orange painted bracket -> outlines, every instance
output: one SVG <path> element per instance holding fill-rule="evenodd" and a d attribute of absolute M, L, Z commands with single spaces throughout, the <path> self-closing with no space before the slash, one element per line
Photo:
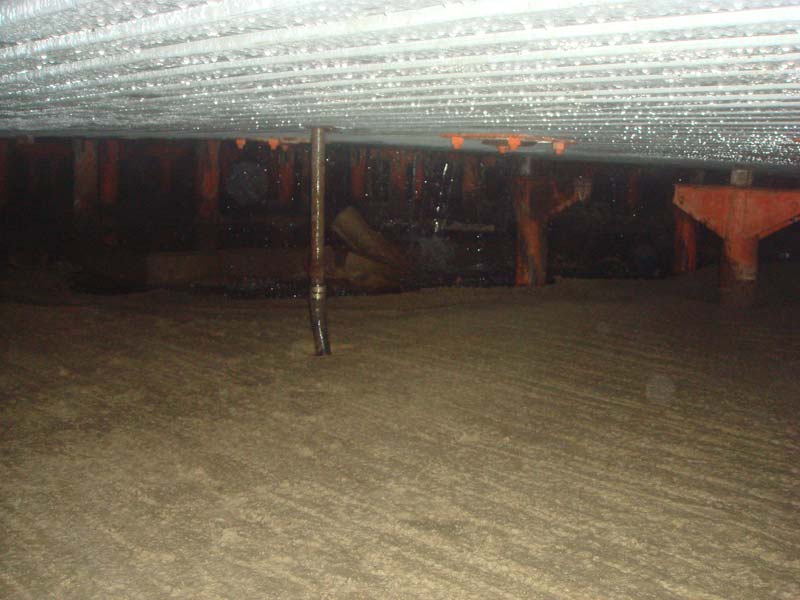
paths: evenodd
<path fill-rule="evenodd" d="M 778 190 L 751 188 L 740 188 L 732 186 L 709 186 L 682 184 L 675 186 L 673 203 L 681 209 L 725 239 L 763 238 L 787 226 L 800 219 L 800 190 Z"/>
<path fill-rule="evenodd" d="M 464 137 L 457 135 L 450 136 L 445 136 L 450 138 L 453 149 L 460 150 L 463 145 L 464 141 Z"/>
<path fill-rule="evenodd" d="M 271 149 L 274 150 L 279 146 L 288 145 L 293 145 L 310 144 L 310 138 L 303 136 L 287 136 L 283 137 L 273 137 L 269 138 L 261 137 L 255 137 L 249 138 L 253 141 L 268 144 Z"/>
<path fill-rule="evenodd" d="M 449 138 L 454 149 L 458 150 L 462 148 L 465 139 L 473 139 L 496 146 L 500 154 L 504 154 L 510 151 L 515 151 L 525 142 L 536 142 L 551 143 L 554 151 L 558 155 L 562 155 L 566 149 L 567 145 L 574 144 L 574 140 L 556 138 L 548 136 L 544 136 L 525 134 L 493 133 L 447 133 L 440 136 L 444 138 Z"/>

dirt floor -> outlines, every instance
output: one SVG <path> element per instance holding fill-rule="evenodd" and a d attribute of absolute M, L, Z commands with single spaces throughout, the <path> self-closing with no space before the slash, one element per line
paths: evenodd
<path fill-rule="evenodd" d="M 333 356 L 313 358 L 305 304 L 302 300 L 243 300 L 166 291 L 111 297 L 74 296 L 63 290 L 25 295 L 11 285 L 0 303 L 0 458 L 0 598 L 177 598 L 210 599 L 291 598 L 800 599 L 800 298 L 797 268 L 775 266 L 763 305 L 746 313 L 725 312 L 713 302 L 714 273 L 666 281 L 561 281 L 540 291 L 505 289 L 444 289 L 389 296 L 333 298 L 330 314 Z"/>

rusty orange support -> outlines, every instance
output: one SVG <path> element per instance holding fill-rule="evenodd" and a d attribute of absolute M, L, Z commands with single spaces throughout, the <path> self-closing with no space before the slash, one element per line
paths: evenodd
<path fill-rule="evenodd" d="M 460 150 L 463 146 L 465 139 L 476 140 L 495 145 L 499 153 L 503 154 L 517 150 L 524 142 L 532 142 L 536 143 L 541 142 L 551 143 L 555 154 L 561 156 L 569 144 L 574 144 L 575 140 L 552 138 L 554 137 L 523 134 L 495 133 L 444 133 L 441 137 L 450 139 L 453 150 Z"/>
<path fill-rule="evenodd" d="M 406 171 L 407 163 L 404 151 L 395 151 L 392 156 L 390 164 L 390 178 L 392 191 L 395 196 L 402 196 L 405 190 L 406 178 Z"/>
<path fill-rule="evenodd" d="M 513 199 L 518 228 L 515 285 L 520 286 L 533 286 L 540 287 L 546 285 L 546 271 L 547 263 L 546 256 L 547 246 L 544 238 L 546 231 L 546 224 L 531 215 L 531 207 L 530 188 L 523 183 L 518 183 L 515 187 Z"/>
<path fill-rule="evenodd" d="M 518 230 L 516 273 L 515 281 L 517 286 L 534 286 L 539 287 L 545 285 L 547 280 L 547 258 L 548 250 L 546 236 L 547 229 L 550 218 L 578 201 L 582 201 L 589 195 L 591 188 L 589 182 L 575 181 L 572 194 L 565 194 L 560 191 L 555 180 L 549 177 L 539 177 L 521 176 L 516 179 L 513 188 L 513 199 Z"/>
<path fill-rule="evenodd" d="M 292 204 L 294 188 L 295 188 L 294 163 L 294 149 L 287 145 L 283 150 L 283 156 L 279 163 L 278 178 L 279 176 L 279 205 L 287 209 Z"/>
<path fill-rule="evenodd" d="M 695 221 L 685 212 L 676 206 L 673 206 L 673 212 L 675 229 L 674 248 L 674 264 L 673 266 L 675 274 L 681 274 L 695 271 L 697 263 L 697 246 L 696 237 L 697 227 Z"/>
<path fill-rule="evenodd" d="M 476 192 L 477 192 L 480 186 L 480 172 L 479 159 L 475 156 L 467 156 L 464 160 L 464 165 L 462 177 L 462 192 L 463 196 L 470 196 Z"/>
<path fill-rule="evenodd" d="M 407 181 L 407 174 L 409 162 L 409 154 L 405 151 L 399 150 L 393 152 L 390 161 L 390 171 L 389 175 L 390 183 L 390 197 L 394 205 L 401 208 L 405 206 L 405 197 Z"/>
<path fill-rule="evenodd" d="M 697 265 L 697 223 L 685 212 L 676 206 L 673 206 L 674 230 L 674 249 L 673 272 L 677 275 L 696 271 Z M 704 182 L 705 174 L 704 170 L 695 170 L 689 177 L 689 184 L 700 185 Z"/>
<path fill-rule="evenodd" d="M 747 307 L 753 304 L 755 297 L 756 284 L 758 269 L 758 237 L 748 237 L 744 238 L 729 238 L 723 240 L 723 254 L 720 266 L 720 287 L 723 304 L 732 306 Z"/>
<path fill-rule="evenodd" d="M 211 250 L 217 247 L 219 231 L 219 198 L 220 176 L 220 163 L 219 159 L 220 145 L 220 140 L 209 140 L 198 143 L 197 148 L 196 163 L 198 191 L 200 200 L 197 213 L 197 244 L 200 249 Z"/>
<path fill-rule="evenodd" d="M 351 194 L 353 200 L 360 200 L 364 198 L 366 193 L 367 152 L 357 148 L 356 150 L 351 151 Z"/>
<path fill-rule="evenodd" d="M 710 228 L 723 239 L 723 253 L 720 271 L 720 283 L 723 303 L 738 306 L 747 306 L 753 303 L 758 267 L 758 241 L 800 219 L 800 190 L 779 190 L 724 186 L 676 185 L 673 203 L 679 208 Z"/>
<path fill-rule="evenodd" d="M 156 157 L 159 163 L 159 192 L 162 197 L 166 197 L 171 193 L 172 189 L 174 165 L 175 161 L 184 156 L 188 150 L 186 146 L 163 142 L 156 145 L 148 146 L 148 153 Z"/>
<path fill-rule="evenodd" d="M 73 202 L 73 213 L 76 225 L 80 228 L 88 226 L 89 214 L 97 204 L 99 195 L 98 182 L 98 168 L 97 145 L 96 140 L 84 139 L 77 139 L 73 145 L 74 157 L 73 161 L 74 179 Z"/>
<path fill-rule="evenodd" d="M 119 189 L 119 167 L 120 145 L 119 140 L 106 140 L 101 146 L 102 150 L 100 164 L 100 200 L 103 205 L 114 205 L 117 201 Z"/>

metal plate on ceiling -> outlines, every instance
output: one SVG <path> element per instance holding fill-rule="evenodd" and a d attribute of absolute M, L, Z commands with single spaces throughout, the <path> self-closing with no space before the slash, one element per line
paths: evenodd
<path fill-rule="evenodd" d="M 800 3 L 780 0 L 702 1 L 671 0 L 659 2 L 604 0 L 430 2 L 426 0 L 385 3 L 369 0 L 235 0 L 202 2 L 195 0 L 13 0 L 0 6 L 0 134 L 11 135 L 174 137 L 265 137 L 297 134 L 312 125 L 335 127 L 334 140 L 446 145 L 443 133 L 506 133 L 574 140 L 564 155 L 605 160 L 694 161 L 792 166 L 800 164 L 800 78 Z M 547 152 L 539 144 L 518 151 Z M 464 149 L 486 149 L 477 141 Z"/>

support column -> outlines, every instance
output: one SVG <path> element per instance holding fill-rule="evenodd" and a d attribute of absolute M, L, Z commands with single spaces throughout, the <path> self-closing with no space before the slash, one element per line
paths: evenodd
<path fill-rule="evenodd" d="M 756 284 L 758 269 L 758 236 L 743 235 L 747 228 L 748 213 L 746 189 L 752 184 L 753 171 L 744 169 L 732 169 L 729 183 L 739 190 L 732 197 L 727 216 L 728 221 L 727 226 L 732 235 L 726 236 L 723 240 L 723 249 L 720 266 L 720 297 L 722 305 L 734 307 L 749 307 L 754 303 L 756 294 Z"/>
<path fill-rule="evenodd" d="M 473 155 L 464 156 L 463 163 L 461 186 L 462 195 L 462 208 L 470 212 L 480 223 L 483 217 L 480 213 L 477 200 L 480 189 L 480 165 L 478 157 Z"/>
<path fill-rule="evenodd" d="M 407 206 L 406 192 L 408 161 L 408 155 L 406 151 L 402 150 L 398 150 L 393 152 L 390 162 L 390 203 L 401 215 Z"/>
<path fill-rule="evenodd" d="M 720 266 L 720 282 L 721 300 L 723 305 L 735 307 L 748 307 L 754 304 L 758 269 L 758 237 L 726 239 L 723 242 L 723 254 Z"/>
<path fill-rule="evenodd" d="M 544 286 L 547 281 L 547 227 L 550 219 L 576 202 L 586 200 L 591 193 L 591 182 L 578 177 L 573 183 L 571 194 L 564 194 L 559 190 L 555 180 L 549 177 L 522 177 L 517 178 L 514 185 L 513 198 L 518 230 L 517 249 L 516 286 Z M 522 172 L 530 172 L 531 166 L 527 160 L 522 166 Z"/>
<path fill-rule="evenodd" d="M 120 148 L 118 140 L 107 140 L 101 145 L 100 166 L 100 206 L 99 225 L 101 238 L 104 245 L 108 247 L 117 246 L 118 240 L 116 217 L 114 208 L 117 204 L 119 192 L 119 158 Z"/>
<path fill-rule="evenodd" d="M 202 250 L 212 250 L 217 248 L 219 232 L 219 197 L 220 177 L 219 158 L 220 140 L 209 140 L 197 143 L 196 157 L 197 181 L 200 201 L 197 213 L 196 227 L 196 246 Z"/>
<path fill-rule="evenodd" d="M 118 140 L 107 140 L 101 146 L 102 151 L 100 166 L 100 200 L 102 205 L 114 205 L 117 203 L 119 188 L 119 156 L 120 148 Z"/>
<path fill-rule="evenodd" d="M 310 222 L 311 230 L 310 243 L 311 247 L 309 267 L 310 284 L 309 303 L 311 326 L 315 344 L 316 356 L 329 355 L 331 352 L 328 334 L 326 303 L 326 293 L 324 273 L 325 195 L 325 131 L 319 127 L 313 127 L 311 133 L 311 199 Z"/>
<path fill-rule="evenodd" d="M 165 199 L 169 197 L 173 191 L 174 179 L 174 171 L 176 162 L 184 156 L 187 151 L 187 147 L 179 143 L 159 142 L 148 147 L 148 153 L 153 156 L 158 160 L 158 192 L 160 197 Z"/>
<path fill-rule="evenodd" d="M 532 216 L 531 203 L 531 186 L 528 180 L 517 180 L 514 195 L 514 205 L 518 228 L 516 273 L 515 282 L 516 286 L 531 286 L 540 287 L 546 284 L 547 255 L 546 236 L 547 219 L 536 218 Z"/>
<path fill-rule="evenodd" d="M 351 201 L 360 202 L 364 198 L 366 190 L 367 152 L 363 149 L 351 150 Z"/>
<path fill-rule="evenodd" d="M 515 282 L 517 286 L 540 287 L 546 285 L 547 253 L 547 245 L 544 236 L 545 230 L 540 220 L 531 219 L 521 227 L 518 237 L 517 268 Z"/>
<path fill-rule="evenodd" d="M 696 271 L 697 265 L 697 224 L 692 217 L 677 206 L 673 205 L 674 227 L 675 227 L 673 272 L 677 275 Z M 699 170 L 690 175 L 689 182 L 693 185 L 702 185 L 704 180 L 704 171 Z"/>
<path fill-rule="evenodd" d="M 288 145 L 282 149 L 283 156 L 279 159 L 279 170 L 278 174 L 279 178 L 279 203 L 281 207 L 286 208 L 292 205 L 293 194 L 295 186 L 294 173 L 294 150 Z"/>
<path fill-rule="evenodd" d="M 96 140 L 84 139 L 77 139 L 73 143 L 74 159 L 73 163 L 74 177 L 73 204 L 73 221 L 76 228 L 85 231 L 89 224 L 90 214 L 97 205 L 99 196 L 98 181 L 98 168 L 97 145 Z"/>
<path fill-rule="evenodd" d="M 675 228 L 674 249 L 674 259 L 673 270 L 675 274 L 680 274 L 692 272 L 696 271 L 697 260 L 696 223 L 690 216 L 678 207 L 673 207 L 674 224 Z"/>
<path fill-rule="evenodd" d="M 425 171 L 423 153 L 419 151 L 415 154 L 413 167 L 414 181 L 414 201 L 418 206 L 422 201 L 423 188 L 425 181 Z"/>

